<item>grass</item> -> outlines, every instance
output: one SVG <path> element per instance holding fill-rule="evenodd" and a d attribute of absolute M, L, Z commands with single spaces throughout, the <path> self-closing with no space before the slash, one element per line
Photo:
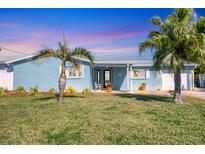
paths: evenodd
<path fill-rule="evenodd" d="M 205 101 L 188 97 L 183 98 L 184 104 L 180 105 L 170 104 L 171 98 L 168 97 L 145 95 L 111 94 L 92 94 L 87 96 L 82 95 L 65 98 L 65 103 L 61 105 L 57 104 L 55 97 L 36 96 L 14 97 L 0 97 L 0 144 L 205 144 Z"/>

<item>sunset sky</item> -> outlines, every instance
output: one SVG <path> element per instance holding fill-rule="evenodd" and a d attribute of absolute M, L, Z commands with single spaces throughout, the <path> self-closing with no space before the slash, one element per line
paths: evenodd
<path fill-rule="evenodd" d="M 2 47 L 15 50 L 20 51 L 26 54 L 35 53 L 45 46 L 52 47 L 56 47 L 58 41 L 62 40 L 63 31 L 64 32 L 71 49 L 77 46 L 83 47 L 91 51 L 97 59 L 131 59 L 142 58 L 147 59 L 152 57 L 152 53 L 144 54 L 141 58 L 138 52 L 138 47 L 139 43 L 147 38 L 149 31 L 157 27 L 155 27 L 149 24 L 149 19 L 155 15 L 159 16 L 163 19 L 174 10 L 172 9 L 0 9 L 0 47 Z M 11 55 L 20 56 L 24 56 L 22 55 L 3 50 L 0 52 L 0 56 L 6 59 L 9 59 Z M 199 16 L 205 16 L 205 9 L 194 9 Z"/>

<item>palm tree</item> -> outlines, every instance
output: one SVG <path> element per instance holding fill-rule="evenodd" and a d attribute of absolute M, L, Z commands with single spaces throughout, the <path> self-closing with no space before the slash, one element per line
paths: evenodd
<path fill-rule="evenodd" d="M 63 43 L 59 42 L 58 45 L 58 49 L 49 48 L 45 48 L 38 52 L 40 53 L 38 54 L 31 59 L 36 60 L 45 60 L 51 57 L 59 58 L 61 61 L 61 71 L 59 79 L 59 103 L 63 103 L 63 98 L 64 92 L 66 85 L 66 63 L 67 61 L 71 62 L 76 69 L 77 69 L 81 68 L 79 67 L 80 65 L 78 60 L 77 57 L 82 57 L 88 59 L 92 64 L 94 59 L 92 54 L 87 50 L 83 48 L 77 47 L 76 48 L 72 50 L 68 48 L 67 44 L 64 37 L 64 41 Z"/>
<path fill-rule="evenodd" d="M 188 63 L 196 63 L 200 64 L 200 63 L 205 61 L 205 17 L 196 18 L 196 14 L 193 9 L 182 9 L 178 8 L 170 15 L 169 15 L 165 21 L 161 21 L 160 17 L 155 16 L 149 21 L 153 24 L 159 28 L 150 32 L 148 39 L 143 42 L 139 44 L 139 51 L 142 52 L 147 51 L 145 50 L 150 49 L 154 51 L 153 59 L 155 68 L 159 69 L 164 66 L 170 66 L 174 74 L 174 85 L 175 85 L 173 101 L 175 103 L 182 103 L 181 92 L 181 71 L 184 65 Z"/>

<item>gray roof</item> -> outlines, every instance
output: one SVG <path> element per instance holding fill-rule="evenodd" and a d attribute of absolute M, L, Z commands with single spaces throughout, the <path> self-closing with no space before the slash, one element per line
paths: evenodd
<path fill-rule="evenodd" d="M 137 59 L 135 60 L 97 60 L 93 63 L 98 64 L 129 64 L 141 66 L 153 65 L 153 60 L 149 59 L 150 60 L 141 59 Z"/>
<path fill-rule="evenodd" d="M 22 56 L 24 57 L 21 56 L 9 57 L 10 58 L 6 57 L 8 58 L 1 57 L 0 60 L 0 64 L 4 63 L 7 64 L 13 63 L 19 61 L 31 58 L 35 55 L 29 55 L 27 56 Z"/>
<path fill-rule="evenodd" d="M 119 60 L 113 59 L 115 60 L 95 60 L 94 63 L 96 65 L 125 65 L 132 64 L 134 66 L 152 66 L 153 64 L 153 60 L 149 59 L 138 59 L 132 60 L 134 59 L 130 60 Z M 31 55 L 19 56 L 12 56 L 5 58 L 4 57 L 0 55 L 0 64 L 8 64 L 23 60 L 32 58 L 35 54 L 29 54 Z M 85 59 L 79 57 L 75 57 L 78 59 L 82 61 L 86 61 L 89 62 L 87 61 L 89 60 Z M 186 66 L 195 66 L 195 64 L 186 64 Z"/>
<path fill-rule="evenodd" d="M 113 59 L 115 60 L 95 60 L 94 63 L 97 64 L 131 64 L 136 65 L 134 64 L 139 65 L 152 65 L 153 63 L 153 61 L 151 60 L 135 59 L 137 60 L 119 60 Z M 24 55 L 16 55 L 12 54 L 8 55 L 8 53 L 5 57 L 1 52 L 0 57 L 0 64 L 3 63 L 11 63 L 19 61 L 26 59 L 28 59 L 35 55 L 36 54 Z M 80 60 L 84 61 L 88 61 L 88 60 L 78 57 L 76 57 Z"/>
<path fill-rule="evenodd" d="M 22 53 L 19 53 L 2 49 L 0 51 L 0 64 L 5 63 L 10 63 L 21 60 L 30 58 L 34 55 L 34 51 L 33 53 L 29 52 L 31 53 L 24 53 L 26 54 Z"/>

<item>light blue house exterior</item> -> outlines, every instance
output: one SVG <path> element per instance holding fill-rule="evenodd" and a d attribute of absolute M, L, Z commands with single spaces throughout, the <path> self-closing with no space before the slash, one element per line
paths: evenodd
<path fill-rule="evenodd" d="M 21 85 L 25 87 L 24 88 L 28 90 L 31 86 L 38 86 L 38 88 L 42 91 L 46 91 L 49 89 L 53 88 L 58 89 L 58 83 L 60 72 L 60 66 L 61 64 L 59 59 L 53 58 L 46 62 L 45 62 L 27 61 L 23 61 L 15 62 L 13 65 L 14 74 L 13 75 L 14 80 L 13 85 L 14 85 L 14 89 Z M 75 88 L 79 91 L 80 91 L 86 88 L 91 89 L 92 89 L 92 85 L 91 68 L 89 63 L 87 62 L 82 61 L 81 63 L 84 67 L 84 75 L 83 77 L 75 78 L 67 78 L 67 86 L 71 86 Z M 71 64 L 67 62 L 66 66 L 71 66 Z"/>
<path fill-rule="evenodd" d="M 103 60 L 95 61 L 92 66 L 88 61 L 78 58 L 79 62 L 80 60 L 81 67 L 80 71 L 74 70 L 70 62 L 66 63 L 67 69 L 67 87 L 73 87 L 79 92 L 86 88 L 96 90 L 96 85 L 101 86 L 101 89 L 105 89 L 107 83 L 111 82 L 114 90 L 118 90 L 128 92 L 132 92 L 138 90 L 142 83 L 145 83 L 147 87 L 147 90 L 173 90 L 173 75 L 168 67 L 161 70 L 157 70 L 152 67 L 153 63 L 152 60 L 142 60 L 138 59 L 134 60 Z M 19 86 L 23 86 L 27 91 L 31 87 L 37 86 L 42 91 L 47 91 L 51 88 L 58 90 L 58 83 L 59 75 L 61 67 L 60 68 L 61 63 L 59 59 L 53 58 L 45 62 L 30 61 L 30 57 L 25 57 L 27 58 L 23 58 L 5 62 L 4 64 L 0 64 L 0 71 L 5 72 L 1 74 L 10 73 L 5 80 L 0 73 L 0 87 L 3 86 L 9 85 L 7 88 L 11 90 L 15 89 Z M 193 82 L 194 78 L 193 73 L 194 65 L 186 65 L 182 71 L 182 88 L 186 90 L 193 90 Z"/>

